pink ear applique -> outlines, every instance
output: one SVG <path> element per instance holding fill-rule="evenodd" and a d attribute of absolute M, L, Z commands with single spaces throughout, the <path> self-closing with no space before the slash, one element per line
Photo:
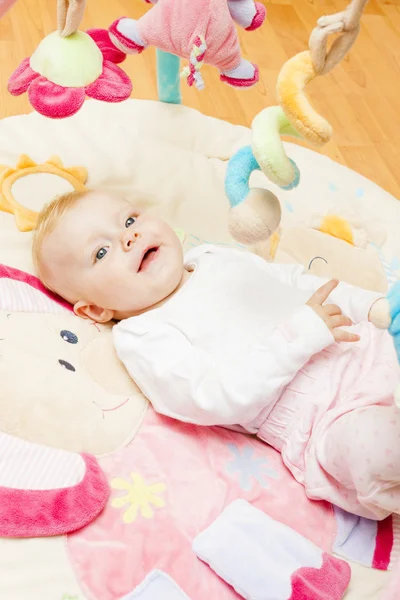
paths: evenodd
<path fill-rule="evenodd" d="M 8 310 L 18 312 L 35 312 L 40 313 L 63 314 L 67 311 L 72 312 L 73 310 L 71 305 L 45 288 L 38 278 L 30 274 L 8 266 L 0 264 L 0 310 Z"/>
<path fill-rule="evenodd" d="M 16 438 L 4 433 L 0 433 L 0 536 L 12 538 L 39 537 L 61 535 L 80 529 L 95 519 L 103 509 L 109 496 L 109 488 L 106 478 L 97 461 L 92 455 L 78 454 L 39 445 Z"/>
<path fill-rule="evenodd" d="M 104 474 L 95 458 L 91 455 L 72 453 L 31 443 L 0 432 L 0 536 L 20 538 L 60 535 L 78 530 L 93 520 L 103 510 L 109 495 L 109 487 Z M 36 277 L 25 272 L 0 264 L 0 309 L 13 311 L 60 314 L 71 313 L 73 309 L 70 305 L 47 290 Z"/>

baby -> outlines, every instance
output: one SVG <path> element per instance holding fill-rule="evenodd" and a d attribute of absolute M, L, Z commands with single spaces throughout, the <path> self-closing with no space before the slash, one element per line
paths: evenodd
<path fill-rule="evenodd" d="M 352 513 L 379 520 L 394 512 L 400 514 L 400 413 L 394 404 L 393 393 L 399 379 L 399 369 L 391 337 L 368 322 L 371 311 L 379 305 L 381 295 L 335 281 L 327 282 L 307 273 L 299 265 L 272 265 L 250 252 L 206 245 L 193 249 L 184 257 L 178 236 L 165 222 L 134 209 L 126 200 L 104 191 L 73 192 L 59 197 L 40 214 L 32 252 L 39 276 L 46 286 L 72 303 L 76 314 L 100 323 L 118 320 L 113 333 L 117 353 L 131 375 L 158 412 L 181 421 L 209 426 L 218 425 L 254 434 L 281 452 L 284 463 L 313 499 L 325 499 Z"/>

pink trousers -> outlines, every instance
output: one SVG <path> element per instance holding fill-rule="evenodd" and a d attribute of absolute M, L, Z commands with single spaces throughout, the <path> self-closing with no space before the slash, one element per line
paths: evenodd
<path fill-rule="evenodd" d="M 303 484 L 310 499 L 324 499 L 350 512 L 367 518 L 380 520 L 392 513 L 400 513 L 400 411 L 394 403 L 394 391 L 400 380 L 400 371 L 392 341 L 387 332 L 379 331 L 367 322 L 353 328 L 361 335 L 361 342 L 354 344 L 336 344 L 315 356 L 298 374 L 284 392 L 258 433 L 261 438 L 281 452 L 283 461 L 299 482 Z"/>

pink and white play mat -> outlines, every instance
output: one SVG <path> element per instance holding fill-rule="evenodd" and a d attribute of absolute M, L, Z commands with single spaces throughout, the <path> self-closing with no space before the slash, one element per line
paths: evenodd
<path fill-rule="evenodd" d="M 0 212 L 0 290 L 0 430 L 14 436 L 62 450 L 95 454 L 112 491 L 105 510 L 86 527 L 71 535 L 46 538 L 0 539 L 0 598 L 12 600 L 117 600 L 129 594 L 155 568 L 168 573 L 192 600 L 236 600 L 240 597 L 193 554 L 192 541 L 235 499 L 241 498 L 307 537 L 324 551 L 336 553 L 350 562 L 353 575 L 345 600 L 371 600 L 379 598 L 388 578 L 388 571 L 399 554 L 400 524 L 395 516 L 380 524 L 352 517 L 324 503 L 309 502 L 302 489 L 285 470 L 277 453 L 257 440 L 231 431 L 185 425 L 156 415 L 115 358 L 109 327 L 99 327 L 79 319 L 36 286 L 30 254 L 31 233 L 17 229 L 18 215 L 30 215 L 55 195 L 72 187 L 71 178 L 85 185 L 117 190 L 168 220 L 179 232 L 187 249 L 202 243 L 235 244 L 227 232 L 228 203 L 224 193 L 224 177 L 228 159 L 250 140 L 250 130 L 204 116 L 193 109 L 147 101 L 130 100 L 117 106 L 88 101 L 79 113 L 67 121 L 48 121 L 36 113 L 0 120 L 0 180 L 3 197 L 12 195 L 13 213 Z M 301 185 L 291 193 L 276 189 L 260 172 L 253 175 L 256 185 L 273 188 L 284 208 L 281 228 L 270 244 L 254 249 L 268 260 L 300 262 L 322 274 L 335 276 L 383 292 L 400 276 L 400 205 L 393 197 L 363 177 L 305 148 L 288 144 L 287 151 L 301 169 Z M 339 217 L 345 237 L 329 226 L 331 216 Z M 32 469 L 32 486 L 41 473 Z M 43 167 L 52 156 L 52 168 Z"/>

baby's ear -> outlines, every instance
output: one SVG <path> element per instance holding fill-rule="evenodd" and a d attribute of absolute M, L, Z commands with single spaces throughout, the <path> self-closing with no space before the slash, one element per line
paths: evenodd
<path fill-rule="evenodd" d="M 91 320 L 95 322 L 104 324 L 110 322 L 114 317 L 114 311 L 109 309 L 102 308 L 95 305 L 89 304 L 83 301 L 78 301 L 74 306 L 74 311 L 76 315 L 82 318 Z"/>

